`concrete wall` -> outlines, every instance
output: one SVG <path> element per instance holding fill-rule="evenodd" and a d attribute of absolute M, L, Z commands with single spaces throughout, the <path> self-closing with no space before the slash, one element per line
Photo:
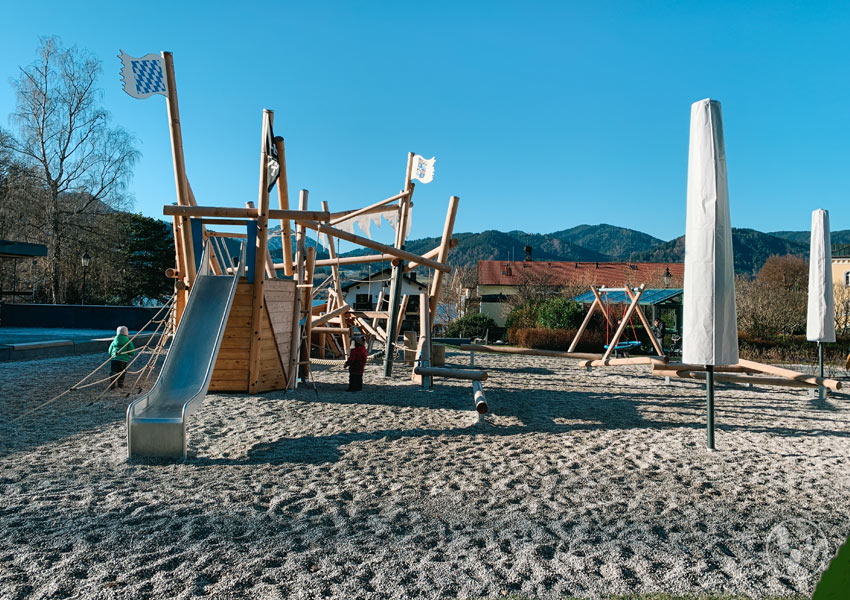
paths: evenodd
<path fill-rule="evenodd" d="M 83 329 L 113 329 L 120 325 L 125 325 L 130 330 L 140 330 L 158 311 L 159 307 L 113 306 L 72 305 L 31 304 L 1 304 L 0 309 L 0 326 L 9 327 L 29 327 Z"/>

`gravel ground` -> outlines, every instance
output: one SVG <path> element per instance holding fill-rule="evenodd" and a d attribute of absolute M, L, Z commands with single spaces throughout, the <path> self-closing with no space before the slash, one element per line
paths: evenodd
<path fill-rule="evenodd" d="M 338 367 L 315 372 L 319 388 L 261 395 L 211 395 L 190 424 L 190 459 L 184 464 L 126 461 L 124 416 L 129 396 L 113 392 L 97 399 L 100 388 L 76 391 L 22 419 L 14 420 L 81 377 L 101 361 L 96 355 L 0 365 L 0 598 L 246 597 L 251 598 L 497 598 L 516 593 L 535 598 L 594 597 L 635 592 L 724 593 L 751 596 L 811 594 L 819 574 L 850 531 L 847 508 L 850 485 L 850 399 L 838 396 L 819 407 L 800 389 L 717 387 L 717 452 L 704 449 L 704 388 L 684 380 L 667 385 L 640 367 L 585 371 L 569 360 L 477 354 L 476 363 L 491 374 L 484 386 L 492 412 L 483 419 L 474 412 L 470 384 L 439 379 L 431 393 L 410 384 L 408 367 L 397 367 L 394 380 L 381 379 L 378 366 L 369 365 L 362 394 L 345 393 L 346 373 Z M 448 361 L 465 362 L 464 355 L 449 353 Z"/>

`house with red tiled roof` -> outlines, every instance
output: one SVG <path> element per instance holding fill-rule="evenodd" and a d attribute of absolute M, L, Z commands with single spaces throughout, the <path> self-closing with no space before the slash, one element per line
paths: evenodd
<path fill-rule="evenodd" d="M 591 285 L 613 287 L 636 286 L 644 284 L 649 288 L 682 287 L 685 266 L 681 263 L 587 262 L 548 261 L 510 261 L 480 260 L 478 264 L 478 281 L 477 292 L 481 299 L 481 313 L 490 316 L 499 326 L 503 326 L 510 309 L 510 296 L 517 294 L 521 286 L 530 285 L 563 288 L 573 294 L 589 289 Z"/>

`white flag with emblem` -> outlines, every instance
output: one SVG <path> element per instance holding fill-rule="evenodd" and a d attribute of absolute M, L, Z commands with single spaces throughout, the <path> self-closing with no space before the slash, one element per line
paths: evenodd
<path fill-rule="evenodd" d="M 120 73 L 124 83 L 124 92 L 135 98 L 144 99 L 156 94 L 167 95 L 167 83 L 165 72 L 164 58 L 157 54 L 149 54 L 141 58 L 136 58 L 128 55 L 121 50 L 119 57 L 122 63 L 122 68 Z"/>
<path fill-rule="evenodd" d="M 415 155 L 413 160 L 412 179 L 417 179 L 421 182 L 426 184 L 432 181 L 434 176 L 434 169 L 435 157 L 427 159 L 420 155 Z"/>

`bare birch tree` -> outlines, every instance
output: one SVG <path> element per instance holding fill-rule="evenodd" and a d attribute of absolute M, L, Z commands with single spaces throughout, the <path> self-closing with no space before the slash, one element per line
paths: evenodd
<path fill-rule="evenodd" d="M 138 153 L 130 135 L 121 127 L 111 127 L 109 114 L 101 105 L 102 93 L 96 86 L 101 62 L 88 52 L 73 46 L 65 49 L 57 37 L 41 39 L 36 62 L 21 69 L 19 78 L 13 82 L 17 97 L 16 109 L 9 120 L 17 129 L 16 133 L 0 132 L 0 151 L 6 151 L 31 170 L 44 192 L 40 198 L 32 198 L 33 204 L 40 202 L 42 207 L 32 206 L 32 214 L 37 217 L 48 247 L 48 277 L 51 301 L 63 302 L 62 263 L 78 257 L 64 257 L 66 247 L 83 231 L 96 235 L 98 219 L 90 217 L 123 207 L 129 202 L 125 192 Z"/>

